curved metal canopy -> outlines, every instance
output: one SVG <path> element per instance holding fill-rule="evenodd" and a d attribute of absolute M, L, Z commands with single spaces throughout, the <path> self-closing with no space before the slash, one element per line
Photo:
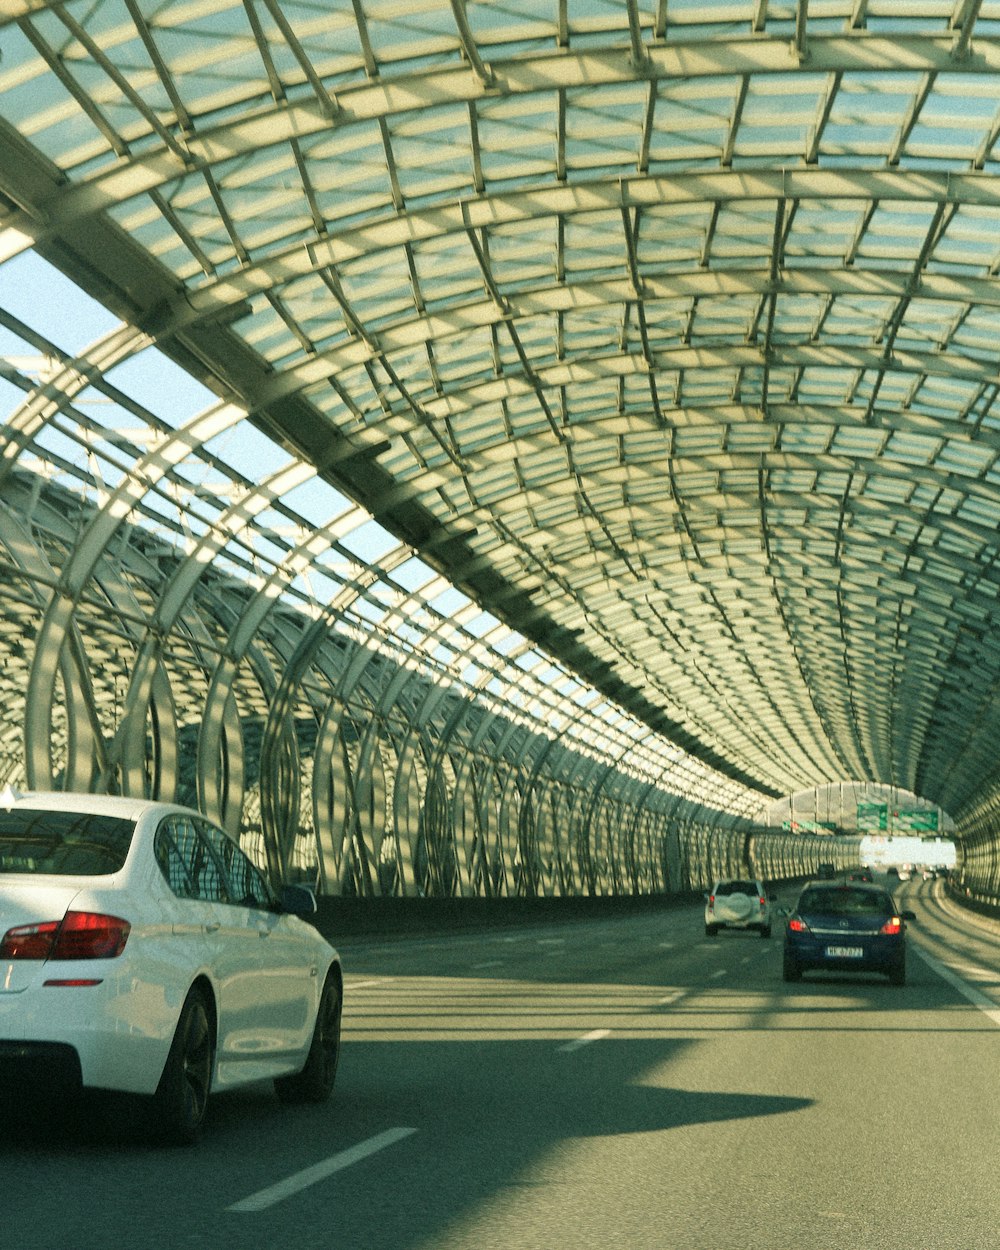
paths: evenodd
<path fill-rule="evenodd" d="M 655 731 L 759 796 L 865 778 L 910 789 L 969 822 L 996 799 L 1000 656 L 997 646 L 1000 236 L 1000 2 L 878 0 L 647 0 L 190 0 L 0 0 L 0 260 L 33 246 L 127 323 L 101 350 L 115 366 L 154 343 L 374 516 L 458 587 Z M 5 447 L 26 447 L 40 417 L 29 405 Z"/>

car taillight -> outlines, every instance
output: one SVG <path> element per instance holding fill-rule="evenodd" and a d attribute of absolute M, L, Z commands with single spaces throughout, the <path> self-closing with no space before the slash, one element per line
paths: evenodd
<path fill-rule="evenodd" d="M 767 900 L 765 896 L 760 896 L 759 901 L 760 907 L 762 910 L 766 908 L 767 904 Z"/>
<path fill-rule="evenodd" d="M 879 933 L 891 935 L 899 934 L 902 930 L 902 919 L 898 916 L 892 916 L 881 926 Z"/>
<path fill-rule="evenodd" d="M 7 931 L 0 943 L 0 960 L 73 960 L 115 958 L 123 952 L 130 930 L 129 922 L 121 918 L 97 913 L 70 911 L 61 920 L 14 927 Z"/>
<path fill-rule="evenodd" d="M 708 896 L 708 906 L 710 909 L 714 909 L 715 898 L 714 894 Z"/>
<path fill-rule="evenodd" d="M 808 927 L 804 921 L 797 917 L 791 917 L 788 922 L 788 929 L 794 932 L 808 932 Z"/>
<path fill-rule="evenodd" d="M 15 927 L 8 930 L 0 944 L 0 960 L 42 960 L 47 958 L 60 922 L 52 921 L 38 924 Z"/>

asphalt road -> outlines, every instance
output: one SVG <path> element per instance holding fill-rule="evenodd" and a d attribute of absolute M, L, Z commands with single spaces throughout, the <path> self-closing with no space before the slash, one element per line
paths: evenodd
<path fill-rule="evenodd" d="M 83 1113 L 0 1126 L 1 1250 L 252 1248 L 311 1250 L 694 1250 L 862 1250 L 899 1245 L 911 1250 L 995 1250 L 1000 1243 L 1000 1080 L 1000 926 L 974 926 L 940 899 L 940 885 L 925 883 L 897 891 L 915 911 L 907 986 L 893 987 L 880 977 L 816 975 L 792 986 L 781 982 L 780 927 L 771 940 L 731 932 L 705 939 L 700 908 L 683 907 L 643 918 L 341 947 L 347 973 L 344 1052 L 335 1098 L 324 1108 L 282 1108 L 267 1085 L 214 1098 L 203 1144 L 189 1151 L 151 1148 L 98 1131 Z"/>

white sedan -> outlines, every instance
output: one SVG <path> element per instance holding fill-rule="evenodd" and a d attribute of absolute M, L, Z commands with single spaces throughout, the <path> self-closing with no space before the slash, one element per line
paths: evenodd
<path fill-rule="evenodd" d="M 763 938 L 770 938 L 772 930 L 772 918 L 771 903 L 774 897 L 768 895 L 762 881 L 750 879 L 717 880 L 710 894 L 706 896 L 704 920 L 706 936 L 714 937 L 720 928 L 751 929 L 758 931 Z"/>
<path fill-rule="evenodd" d="M 200 1134 L 210 1092 L 270 1078 L 281 1100 L 323 1102 L 332 1092 L 339 1055 L 343 981 L 339 954 L 303 917 L 316 911 L 312 892 L 301 886 L 286 887 L 280 899 L 236 843 L 199 813 L 173 804 L 85 794 L 13 793 L 0 792 L 0 1081 L 9 1087 L 42 1072 L 46 1083 L 138 1096 L 157 1138 L 176 1143 L 193 1143 Z"/>

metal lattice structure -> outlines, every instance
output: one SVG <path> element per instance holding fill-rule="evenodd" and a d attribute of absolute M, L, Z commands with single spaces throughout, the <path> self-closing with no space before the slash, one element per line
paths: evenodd
<path fill-rule="evenodd" d="M 7 770 L 35 783 L 183 786 L 184 732 L 194 734 L 198 798 L 233 823 L 259 824 L 277 871 L 298 828 L 353 828 L 365 882 L 377 880 L 384 830 L 392 832 L 385 878 L 477 891 L 492 873 L 507 889 L 659 888 L 658 852 L 605 851 L 622 826 L 650 845 L 683 814 L 700 828 L 750 828 L 768 799 L 853 778 L 900 786 L 947 810 L 969 844 L 993 844 L 998 806 L 998 572 L 1000 3 L 995 0 L 744 0 L 483 0 L 174 0 L 0 0 L 0 313 L 7 415 L 0 452 L 0 542 L 12 592 L 4 611 Z M 106 314 L 101 333 L 81 338 L 72 318 L 27 320 L 21 292 L 42 259 L 73 280 Z M 145 387 L 139 376 L 151 359 L 170 362 L 201 389 Z M 240 772 L 252 721 L 261 725 L 251 786 Z M 458 855 L 460 826 L 480 851 Z"/>

